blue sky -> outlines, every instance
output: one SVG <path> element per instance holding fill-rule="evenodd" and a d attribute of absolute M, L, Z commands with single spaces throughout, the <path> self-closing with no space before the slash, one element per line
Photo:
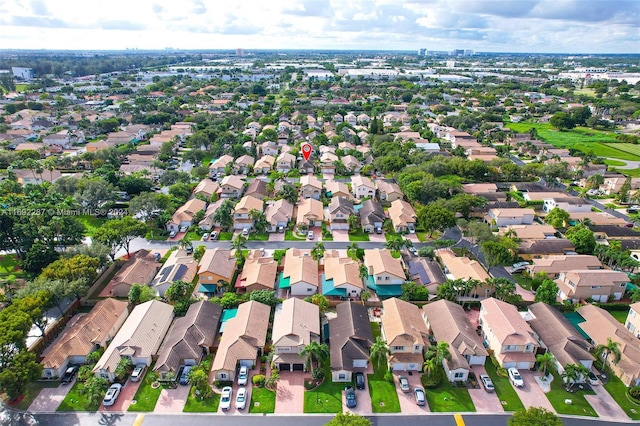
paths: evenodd
<path fill-rule="evenodd" d="M 472 49 L 478 51 L 600 53 L 640 53 L 640 0 L 322 0 L 0 0 L 0 48 L 21 49 L 161 49 L 169 47 L 184 49 L 336 49 L 409 50 L 425 48 L 431 50 Z"/>

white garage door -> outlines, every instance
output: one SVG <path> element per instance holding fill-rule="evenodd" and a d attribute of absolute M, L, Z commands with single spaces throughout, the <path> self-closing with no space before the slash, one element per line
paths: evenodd
<path fill-rule="evenodd" d="M 255 361 L 249 360 L 240 360 L 239 362 L 240 366 L 245 366 L 251 368 L 254 362 Z"/>
<path fill-rule="evenodd" d="M 392 366 L 393 371 L 404 371 L 405 369 L 405 364 L 403 363 L 394 363 Z"/>
<path fill-rule="evenodd" d="M 364 360 L 354 360 L 353 363 L 353 367 L 356 368 L 366 368 L 367 366 L 367 361 L 366 359 Z"/>
<path fill-rule="evenodd" d="M 414 371 L 420 370 L 419 369 L 419 365 L 416 363 L 409 363 L 407 366 L 407 370 Z"/>
<path fill-rule="evenodd" d="M 517 368 L 520 370 L 526 370 L 530 368 L 530 363 L 526 362 L 519 362 L 521 363 L 517 363 Z"/>
<path fill-rule="evenodd" d="M 508 362 L 504 364 L 504 368 L 506 369 L 514 367 L 516 367 L 518 365 L 514 362 Z"/>
<path fill-rule="evenodd" d="M 330 228 L 333 230 L 347 230 L 349 229 L 349 225 L 347 224 L 331 224 Z"/>

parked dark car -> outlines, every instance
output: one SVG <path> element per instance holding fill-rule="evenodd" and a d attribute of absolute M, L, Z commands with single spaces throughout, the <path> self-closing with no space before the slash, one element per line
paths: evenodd
<path fill-rule="evenodd" d="M 365 377 L 363 373 L 361 372 L 356 372 L 355 375 L 355 381 L 356 389 L 363 390 L 361 389 L 365 389 Z"/>
<path fill-rule="evenodd" d="M 78 371 L 78 367 L 76 366 L 72 366 L 67 368 L 61 379 L 61 383 L 63 384 L 67 384 L 72 382 L 76 375 Z"/>
<path fill-rule="evenodd" d="M 346 404 L 348 408 L 352 408 L 356 407 L 357 403 L 355 392 L 352 386 L 347 386 L 345 389 Z"/>

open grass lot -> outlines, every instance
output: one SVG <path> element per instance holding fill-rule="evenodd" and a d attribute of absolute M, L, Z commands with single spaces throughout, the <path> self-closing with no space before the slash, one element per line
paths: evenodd
<path fill-rule="evenodd" d="M 619 166 L 625 166 L 627 163 L 623 161 L 613 160 L 608 159 L 604 160 L 604 162 L 606 165 L 614 167 Z"/>
<path fill-rule="evenodd" d="M 494 384 L 496 394 L 501 402 L 505 411 L 517 411 L 524 408 L 524 406 L 507 378 L 503 378 L 497 374 L 496 369 L 490 359 L 487 359 L 485 366 L 487 373 L 491 378 Z"/>
<path fill-rule="evenodd" d="M 577 390 L 575 392 L 567 392 L 563 387 L 563 383 L 561 377 L 554 373 L 554 379 L 551 383 L 551 392 L 545 393 L 548 399 L 558 414 L 576 415 L 597 417 L 597 414 L 584 397 L 585 394 L 595 395 L 595 391 Z M 573 404 L 566 404 L 565 399 L 570 399 Z M 577 389 L 577 385 L 574 387 Z"/>
<path fill-rule="evenodd" d="M 628 314 L 628 311 L 608 311 L 613 317 L 621 323 L 623 324 L 627 321 L 626 320 Z"/>
<path fill-rule="evenodd" d="M 576 148 L 586 152 L 592 152 L 596 155 L 602 157 L 608 157 L 634 161 L 640 161 L 640 152 L 636 153 L 629 152 L 619 147 L 627 144 L 616 143 L 615 133 L 607 132 L 581 127 L 560 132 L 556 130 L 548 123 L 519 122 L 521 123 L 508 123 L 507 127 L 519 133 L 528 133 L 529 129 L 535 128 L 540 138 L 545 141 L 559 148 Z"/>
<path fill-rule="evenodd" d="M 268 241 L 269 237 L 269 234 L 265 232 L 261 233 L 251 233 L 249 236 L 248 240 L 251 241 Z"/>
<path fill-rule="evenodd" d="M 83 385 L 77 379 L 72 388 L 57 409 L 57 411 L 87 411 L 96 412 L 102 402 L 101 398 L 97 403 L 93 403 L 87 400 L 85 396 L 81 392 Z"/>
<path fill-rule="evenodd" d="M 17 83 L 16 82 L 15 87 L 16 92 L 26 92 L 29 88 L 29 84 L 21 83 Z"/>
<path fill-rule="evenodd" d="M 108 220 L 106 218 L 86 215 L 81 216 L 77 216 L 77 219 L 84 225 L 86 229 L 85 234 L 87 236 L 93 236 L 95 230 Z"/>
<path fill-rule="evenodd" d="M 627 396 L 627 388 L 621 380 L 612 373 L 608 368 L 603 372 L 609 377 L 609 381 L 604 386 L 605 388 L 618 404 L 631 419 L 636 420 L 640 420 L 640 406 L 630 401 Z"/>
<path fill-rule="evenodd" d="M 220 394 L 214 393 L 212 397 L 204 399 L 200 399 L 195 396 L 195 387 L 192 387 L 184 407 L 183 412 L 217 412 L 218 410 L 220 398 Z"/>
<path fill-rule="evenodd" d="M 320 386 L 313 390 L 307 390 L 304 394 L 304 413 L 338 413 L 342 412 L 342 391 L 349 383 L 338 382 L 336 383 L 332 382 L 331 377 L 331 372 L 329 368 L 325 368 L 325 377 L 324 381 Z"/>
<path fill-rule="evenodd" d="M 163 387 L 161 385 L 154 390 L 151 385 L 152 383 L 145 375 L 133 399 L 136 402 L 130 405 L 128 411 L 135 412 L 150 412 L 154 410 Z M 149 367 L 146 372 L 151 371 L 152 367 Z"/>
<path fill-rule="evenodd" d="M 626 152 L 636 156 L 640 157 L 640 146 L 636 144 L 624 143 L 616 143 L 614 144 L 608 145 L 618 150 Z"/>
<path fill-rule="evenodd" d="M 453 387 L 451 383 L 448 380 L 444 379 L 441 385 L 433 389 L 426 389 L 426 393 L 428 404 L 432 412 L 475 412 L 476 410 L 467 389 L 463 387 Z"/>
<path fill-rule="evenodd" d="M 368 375 L 369 390 L 372 406 L 373 413 L 391 413 L 400 412 L 400 405 L 395 385 L 395 383 L 391 383 L 384 379 L 384 375 L 386 372 L 387 364 L 379 366 L 374 363 L 374 374 Z M 380 327 L 379 323 L 373 322 L 371 324 L 374 340 L 381 335 Z M 381 406 L 381 402 L 385 404 Z"/>
<path fill-rule="evenodd" d="M 370 235 L 366 233 L 361 230 L 357 230 L 356 232 L 350 233 L 348 234 L 349 238 L 349 241 L 354 242 L 363 242 L 370 241 L 369 236 Z"/>
<path fill-rule="evenodd" d="M 47 388 L 56 388 L 60 385 L 60 381 L 54 380 L 56 381 L 41 381 L 31 382 L 27 384 L 23 397 L 19 402 L 7 404 L 11 407 L 21 410 L 27 410 L 33 401 L 38 395 L 42 389 Z M 6 401 L 6 394 L 2 396 Z"/>
<path fill-rule="evenodd" d="M 265 388 L 253 387 L 251 391 L 251 399 L 249 407 L 249 413 L 274 413 L 276 396 L 275 392 L 269 390 Z"/>
<path fill-rule="evenodd" d="M 233 236 L 233 232 L 220 232 L 218 238 L 218 240 L 224 241 L 228 241 L 232 240 Z"/>

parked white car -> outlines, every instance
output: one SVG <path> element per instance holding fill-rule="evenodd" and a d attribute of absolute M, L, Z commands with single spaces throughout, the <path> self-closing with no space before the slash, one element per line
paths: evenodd
<path fill-rule="evenodd" d="M 247 389 L 244 387 L 242 387 L 238 389 L 238 393 L 237 393 L 235 405 L 237 410 L 245 409 L 246 405 L 247 395 Z"/>
<path fill-rule="evenodd" d="M 113 406 L 116 401 L 121 391 L 122 387 L 122 385 L 117 383 L 113 383 L 109 388 L 103 400 L 103 405 L 106 406 Z"/>
<path fill-rule="evenodd" d="M 522 377 L 517 369 L 513 367 L 512 367 L 508 369 L 508 375 L 510 380 L 515 387 L 522 387 L 524 386 L 524 382 L 522 378 Z"/>
<path fill-rule="evenodd" d="M 232 395 L 233 391 L 232 392 L 232 387 L 228 386 L 227 386 L 222 389 L 222 391 L 220 403 L 220 408 L 223 410 L 229 410 L 231 406 Z"/>
<path fill-rule="evenodd" d="M 237 381 L 239 385 L 243 386 L 247 384 L 248 380 L 248 367 L 244 366 L 241 366 L 239 372 Z"/>

